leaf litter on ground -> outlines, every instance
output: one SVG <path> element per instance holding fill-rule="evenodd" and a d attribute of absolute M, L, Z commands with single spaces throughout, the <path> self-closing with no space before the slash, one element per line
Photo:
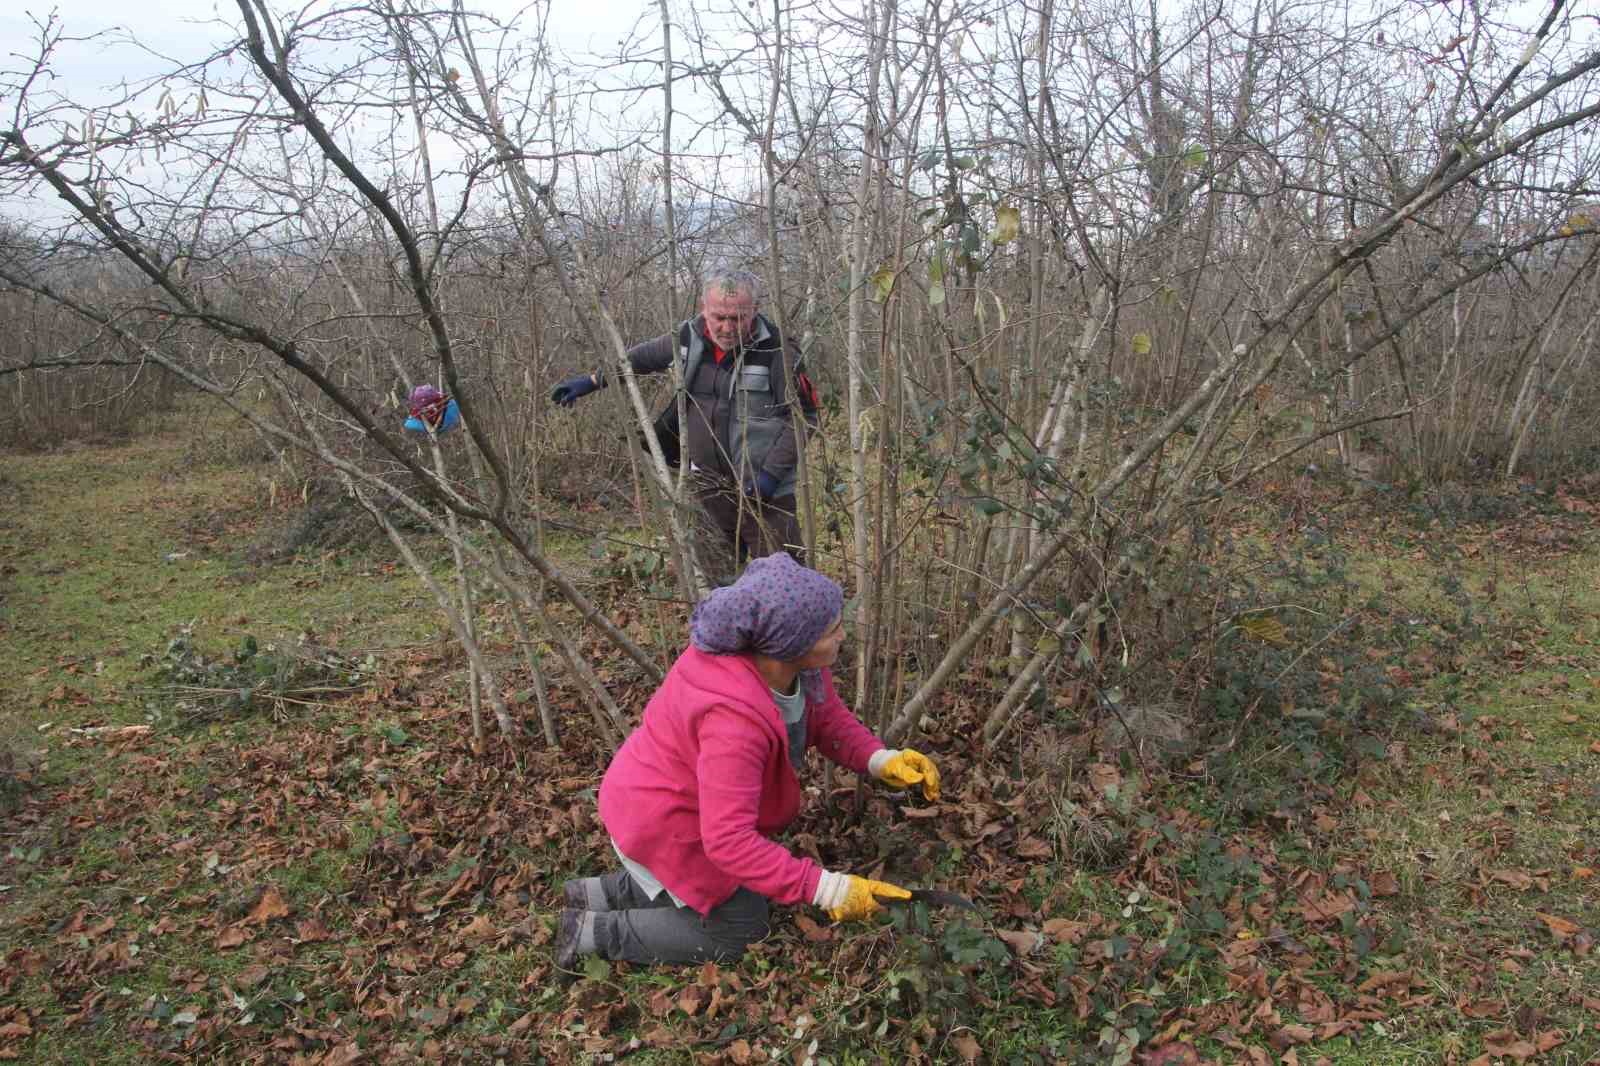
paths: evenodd
<path fill-rule="evenodd" d="M 1022 775 L 976 760 L 965 740 L 982 707 L 980 690 L 957 691 L 928 746 L 947 770 L 947 802 L 930 807 L 868 792 L 859 818 L 849 802 L 813 804 L 789 838 L 829 864 L 945 886 L 979 901 L 981 920 L 910 914 L 876 926 L 830 926 L 802 910 L 777 912 L 774 936 L 737 964 L 676 971 L 598 964 L 573 986 L 556 985 L 548 948 L 562 877 L 607 866 L 610 848 L 589 799 L 607 754 L 587 739 L 578 707 L 560 707 L 569 748 L 547 753 L 528 741 L 476 756 L 464 742 L 459 701 L 426 651 L 388 661 L 369 687 L 330 699 L 328 717 L 251 722 L 241 735 L 136 733 L 95 749 L 103 772 L 30 792 L 15 822 L 15 853 L 37 854 L 59 890 L 7 898 L 0 1055 L 29 1058 L 43 1046 L 113 1030 L 154 1056 L 191 1061 L 334 1062 L 493 1058 L 571 1062 L 647 1049 L 731 1063 L 795 1061 L 838 1047 L 890 1048 L 903 1061 L 982 1060 L 1014 1029 L 1053 1046 L 1060 1062 L 1137 1050 L 1140 1062 L 1316 1061 L 1317 1047 L 1357 1047 L 1411 1018 L 1467 1033 L 1459 1048 L 1518 1062 L 1573 1050 L 1600 1006 L 1581 984 L 1530 999 L 1525 975 L 1557 961 L 1593 976 L 1594 843 L 1543 865 L 1516 853 L 1512 820 L 1452 815 L 1448 831 L 1471 833 L 1468 862 L 1438 873 L 1439 862 L 1373 855 L 1382 840 L 1343 830 L 1395 821 L 1399 777 L 1423 773 L 1441 790 L 1512 776 L 1528 760 L 1508 748 L 1503 714 L 1477 719 L 1359 772 L 1352 788 L 1307 784 L 1299 807 L 1251 822 L 1221 822 L 1182 774 L 1148 776 L 1103 761 L 1076 735 L 1025 758 Z M 1119 833 L 1123 844 L 1092 871 L 1072 861 L 1060 799 Z M 1482 542 L 1538 553 L 1551 539 L 1490 533 Z M 1519 673 L 1542 653 L 1520 643 L 1497 667 Z M 1176 976 L 1197 966 L 1212 993 L 1184 995 Z M 1487 936 L 1459 935 L 1482 920 Z M 1495 921 L 1509 903 L 1521 918 Z M 1588 654 L 1566 667 L 1595 669 Z"/>

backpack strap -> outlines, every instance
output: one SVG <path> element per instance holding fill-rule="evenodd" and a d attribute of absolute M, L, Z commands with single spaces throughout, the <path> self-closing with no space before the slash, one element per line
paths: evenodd
<path fill-rule="evenodd" d="M 695 328 L 695 319 L 682 322 L 679 329 L 679 350 L 682 361 L 682 385 L 685 390 L 689 390 L 702 364 L 706 349 L 705 341 L 701 331 Z"/>

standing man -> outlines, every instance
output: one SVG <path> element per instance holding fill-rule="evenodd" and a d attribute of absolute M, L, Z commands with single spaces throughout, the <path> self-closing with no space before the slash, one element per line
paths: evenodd
<path fill-rule="evenodd" d="M 797 435 L 790 404 L 797 403 L 806 424 L 816 425 L 817 401 L 814 387 L 800 368 L 800 353 L 781 339 L 777 327 L 759 313 L 760 280 L 750 272 L 723 270 L 709 276 L 702 291 L 701 313 L 672 332 L 633 346 L 626 352 L 635 373 L 661 373 L 679 359 L 686 393 L 688 426 L 681 432 L 682 458 L 689 463 L 692 487 L 704 515 L 707 535 L 730 555 L 728 572 L 708 575 L 715 581 L 730 582 L 745 559 L 786 551 L 804 565 L 804 548 L 796 511 L 797 468 L 803 440 Z M 603 369 L 562 382 L 552 391 L 552 401 L 566 407 L 607 384 Z"/>

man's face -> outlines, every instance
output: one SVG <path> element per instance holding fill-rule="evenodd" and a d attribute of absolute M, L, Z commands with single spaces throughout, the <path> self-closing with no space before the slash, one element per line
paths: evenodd
<path fill-rule="evenodd" d="M 703 293 L 702 306 L 707 336 L 723 351 L 732 351 L 752 336 L 756 311 L 753 295 L 748 290 L 714 285 Z"/>

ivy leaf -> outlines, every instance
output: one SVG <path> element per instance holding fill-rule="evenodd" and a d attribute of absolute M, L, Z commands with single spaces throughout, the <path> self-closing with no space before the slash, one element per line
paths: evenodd
<path fill-rule="evenodd" d="M 995 219 L 994 226 L 989 234 L 990 240 L 997 245 L 1007 243 L 1016 238 L 1020 228 L 1020 210 L 1016 207 L 1007 205 L 997 207 L 995 211 Z"/>
<path fill-rule="evenodd" d="M 960 234 L 961 248 L 963 254 L 969 256 L 976 254 L 980 247 L 980 238 L 976 227 L 970 223 L 962 227 Z"/>
<path fill-rule="evenodd" d="M 890 267 L 883 267 L 874 274 L 870 280 L 872 287 L 871 298 L 874 303 L 884 303 L 891 294 L 895 285 L 896 275 Z"/>
<path fill-rule="evenodd" d="M 1280 619 L 1266 614 L 1258 614 L 1240 620 L 1239 628 L 1255 639 L 1267 643 L 1280 646 L 1289 643 L 1286 630 Z"/>

